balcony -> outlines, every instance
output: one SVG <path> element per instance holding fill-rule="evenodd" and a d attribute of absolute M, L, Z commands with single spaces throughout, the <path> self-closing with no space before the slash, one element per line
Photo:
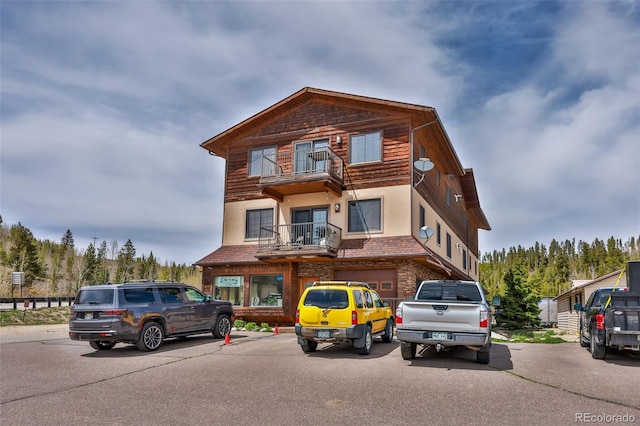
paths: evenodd
<path fill-rule="evenodd" d="M 327 222 L 310 222 L 285 225 L 277 225 L 270 227 L 261 227 L 257 257 L 263 261 L 270 258 L 297 257 L 335 257 L 341 242 L 342 229 Z"/>
<path fill-rule="evenodd" d="M 285 151 L 264 155 L 262 159 L 262 172 L 258 186 L 264 194 L 282 203 L 284 196 L 309 193 L 329 191 L 340 197 L 345 188 L 343 180 L 343 160 L 328 147 L 312 149 L 300 149 L 293 151 Z"/>

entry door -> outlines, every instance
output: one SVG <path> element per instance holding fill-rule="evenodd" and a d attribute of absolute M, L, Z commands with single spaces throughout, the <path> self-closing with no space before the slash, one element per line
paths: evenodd
<path fill-rule="evenodd" d="M 326 224 L 328 220 L 328 210 L 325 206 L 318 208 L 313 208 L 297 209 L 293 211 L 292 224 L 294 225 L 292 229 L 294 240 L 300 239 L 306 245 L 319 245 L 321 240 L 325 237 L 326 229 Z"/>

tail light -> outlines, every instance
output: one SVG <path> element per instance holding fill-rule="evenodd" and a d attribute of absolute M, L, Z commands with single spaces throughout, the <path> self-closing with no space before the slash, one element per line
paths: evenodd
<path fill-rule="evenodd" d="M 105 310 L 101 312 L 105 315 L 112 316 L 120 316 L 126 313 L 127 310 L 125 309 L 116 309 L 112 310 Z"/>
<path fill-rule="evenodd" d="M 352 318 L 352 325 L 357 325 L 358 323 L 358 318 L 357 313 L 354 309 L 351 314 Z"/>
<path fill-rule="evenodd" d="M 481 310 L 480 313 L 480 328 L 488 328 L 489 316 L 489 315 L 488 311 L 484 310 Z"/>
<path fill-rule="evenodd" d="M 395 321 L 396 325 L 402 325 L 402 307 L 399 305 L 396 310 L 396 312 Z"/>
<path fill-rule="evenodd" d="M 596 317 L 596 328 L 600 330 L 605 329 L 604 318 L 604 314 L 597 314 Z"/>
<path fill-rule="evenodd" d="M 300 322 L 300 310 L 298 309 L 296 310 L 295 319 L 295 324 L 299 324 Z"/>

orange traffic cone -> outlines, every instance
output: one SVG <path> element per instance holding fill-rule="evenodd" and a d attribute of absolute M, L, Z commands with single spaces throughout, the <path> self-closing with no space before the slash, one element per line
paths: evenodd
<path fill-rule="evenodd" d="M 274 329 L 274 335 L 279 335 L 279 330 L 277 324 Z"/>
<path fill-rule="evenodd" d="M 228 332 L 227 334 L 225 334 L 224 346 L 225 345 L 231 344 L 230 335 Z"/>

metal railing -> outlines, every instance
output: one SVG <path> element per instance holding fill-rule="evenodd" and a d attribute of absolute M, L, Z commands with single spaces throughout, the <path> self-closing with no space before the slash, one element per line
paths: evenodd
<path fill-rule="evenodd" d="M 267 178 L 293 176 L 326 173 L 339 179 L 343 178 L 343 168 L 344 162 L 339 156 L 328 147 L 314 149 L 301 149 L 293 151 L 284 151 L 263 155 L 262 162 L 262 178 Z"/>
<path fill-rule="evenodd" d="M 308 248 L 319 249 L 336 252 L 341 242 L 341 236 L 342 232 L 341 228 L 327 222 L 309 222 L 305 223 L 278 225 L 270 227 L 261 227 L 260 234 L 258 251 L 261 252 L 277 250 L 299 250 Z"/>

